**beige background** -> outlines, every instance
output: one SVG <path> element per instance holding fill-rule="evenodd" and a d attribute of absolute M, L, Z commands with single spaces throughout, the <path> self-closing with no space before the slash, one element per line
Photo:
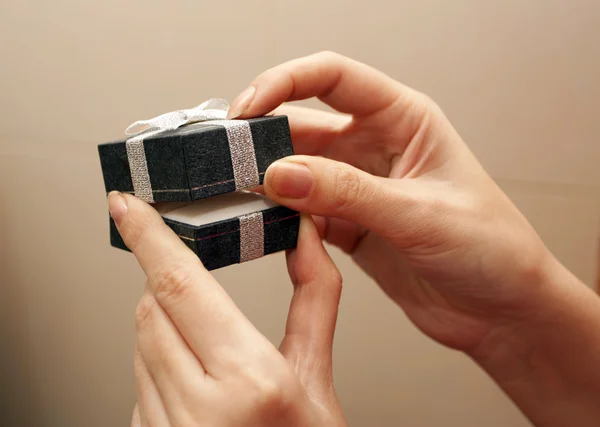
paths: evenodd
<path fill-rule="evenodd" d="M 437 99 L 483 163 L 527 215 L 559 258 L 590 286 L 595 282 L 599 229 L 600 135 L 600 4 L 595 0 L 455 0 L 401 1 L 371 0 L 367 2 L 257 0 L 245 2 L 76 0 L 33 1 L 3 0 L 0 4 L 0 294 L 0 424 L 10 426 L 127 426 L 135 397 L 132 375 L 133 313 L 144 280 L 131 255 L 108 247 L 106 205 L 95 145 L 117 137 L 130 122 L 173 109 L 190 107 L 211 96 L 233 98 L 258 72 L 285 60 L 325 49 L 336 50 L 377 67 Z M 507 399 L 470 361 L 425 339 L 359 270 L 334 250 L 345 279 L 335 356 L 337 388 L 351 426 L 524 426 L 529 425 Z M 290 292 L 281 254 L 216 272 L 217 277 L 256 325 L 272 340 L 280 340 Z"/>

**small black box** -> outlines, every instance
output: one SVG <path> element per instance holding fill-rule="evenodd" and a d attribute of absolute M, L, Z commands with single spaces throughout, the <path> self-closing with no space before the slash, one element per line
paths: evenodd
<path fill-rule="evenodd" d="M 263 246 L 259 252 L 260 256 L 266 255 L 296 247 L 299 229 L 300 213 L 278 205 L 261 195 L 249 192 L 237 192 L 216 196 L 205 200 L 188 203 L 164 203 L 157 205 L 157 210 L 162 216 L 165 222 L 200 259 L 209 271 L 237 263 L 252 260 L 244 257 L 241 236 L 243 232 L 242 218 L 257 214 L 262 225 L 262 242 L 257 243 Z M 110 233 L 111 245 L 128 251 L 111 218 L 110 223 Z"/>
<path fill-rule="evenodd" d="M 177 129 L 163 132 L 143 140 L 146 162 L 151 185 L 154 202 L 173 201 L 185 202 L 236 191 L 230 147 L 225 127 L 201 123 L 185 125 Z M 260 183 L 262 184 L 265 173 L 270 164 L 279 159 L 294 154 L 287 116 L 267 116 L 247 120 L 251 131 Z M 106 193 L 116 190 L 125 193 L 134 193 L 125 139 L 98 146 Z"/>
<path fill-rule="evenodd" d="M 200 122 L 149 135 L 134 143 L 137 157 L 129 157 L 128 138 L 98 146 L 106 193 L 113 191 L 135 194 L 132 173 L 136 174 L 139 189 L 139 171 L 142 170 L 142 188 L 145 192 L 138 194 L 142 199 L 154 204 L 166 223 L 201 260 L 208 271 L 296 247 L 300 220 L 299 213 L 274 203 L 261 195 L 240 189 L 236 182 L 248 185 L 262 184 L 266 170 L 276 160 L 294 154 L 287 116 L 270 116 L 250 119 L 244 122 L 243 151 L 231 141 L 227 126 L 235 122 L 237 127 L 241 121 Z M 110 241 L 112 246 L 128 251 L 112 219 L 110 219 Z M 239 159 L 241 155 L 250 160 L 250 167 L 234 167 L 233 157 Z"/>

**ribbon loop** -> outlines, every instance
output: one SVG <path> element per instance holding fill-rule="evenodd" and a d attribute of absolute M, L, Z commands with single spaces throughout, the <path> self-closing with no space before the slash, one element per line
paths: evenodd
<path fill-rule="evenodd" d="M 226 100 L 214 98 L 208 100 L 196 107 L 191 109 L 172 111 L 147 120 L 141 120 L 134 123 L 125 130 L 125 134 L 129 136 L 137 135 L 149 132 L 173 130 L 185 125 L 192 123 L 214 120 L 222 120 L 226 118 L 229 106 Z"/>
<path fill-rule="evenodd" d="M 225 127 L 229 144 L 236 190 L 248 189 L 259 185 L 259 176 L 251 131 L 249 123 L 244 120 L 226 120 L 229 105 L 226 100 L 214 98 L 208 100 L 196 107 L 191 109 L 174 111 L 160 115 L 148 120 L 141 120 L 134 123 L 127 128 L 125 133 L 131 136 L 126 142 L 126 149 L 134 192 L 137 197 L 149 203 L 154 203 L 154 193 L 152 188 L 144 146 L 143 142 L 145 138 L 184 126 L 188 124 L 202 122 L 208 125 L 215 125 Z M 161 191 L 181 191 L 181 189 L 161 189 Z"/>

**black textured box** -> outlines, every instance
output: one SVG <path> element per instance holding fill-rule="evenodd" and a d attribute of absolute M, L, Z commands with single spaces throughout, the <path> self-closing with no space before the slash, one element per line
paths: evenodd
<path fill-rule="evenodd" d="M 282 206 L 278 206 L 269 201 L 257 211 L 256 205 L 246 204 L 246 211 L 239 207 L 247 202 L 260 204 L 260 199 L 267 199 L 260 195 L 233 193 L 233 194 L 216 196 L 212 198 L 188 203 L 178 203 L 164 204 L 158 208 L 165 222 L 200 259 L 208 270 L 213 270 L 240 262 L 240 214 L 245 215 L 261 211 L 264 230 L 264 255 L 270 254 L 296 247 L 298 237 L 300 218 L 299 213 Z M 208 223 L 200 225 L 195 225 L 190 221 L 179 219 L 168 218 L 169 212 L 164 206 L 178 206 L 189 207 L 193 205 L 204 210 L 195 217 L 203 217 Z M 117 248 L 128 250 L 118 232 L 113 220 L 110 218 L 110 237 L 111 245 Z M 225 217 L 231 213 L 231 209 L 237 210 L 232 216 L 216 221 L 211 221 L 218 216 Z"/>
<path fill-rule="evenodd" d="M 191 124 L 178 129 L 151 136 L 144 140 L 144 148 L 154 202 L 174 201 L 181 202 L 191 201 L 235 191 L 234 174 L 226 129 L 221 126 L 201 124 L 197 125 Z M 280 158 L 294 155 L 287 116 L 269 116 L 247 120 L 251 130 L 260 184 L 269 165 Z M 133 185 L 130 172 L 125 139 L 98 146 L 106 193 L 115 190 L 126 193 L 133 193 Z"/>

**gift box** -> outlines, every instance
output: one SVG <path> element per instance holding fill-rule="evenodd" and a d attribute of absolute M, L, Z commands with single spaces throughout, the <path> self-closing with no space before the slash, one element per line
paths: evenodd
<path fill-rule="evenodd" d="M 254 151 L 248 155 L 244 152 L 244 143 L 231 146 L 227 130 L 224 126 L 213 122 L 203 122 L 189 125 L 150 136 L 144 139 L 140 148 L 145 158 L 145 176 L 149 186 L 149 198 L 142 193 L 137 196 L 149 202 L 178 201 L 184 202 L 249 188 L 262 184 L 265 172 L 270 164 L 279 159 L 294 154 L 286 115 L 250 119 L 244 122 L 251 136 L 250 141 L 245 144 Z M 125 193 L 135 194 L 134 180 L 136 171 L 132 166 L 132 154 L 136 151 L 127 148 L 127 139 L 103 144 L 98 147 L 106 192 L 115 190 Z M 237 159 L 232 150 L 237 150 L 247 156 L 249 158 Z M 143 165 L 137 169 L 144 169 Z"/>
<path fill-rule="evenodd" d="M 245 262 L 270 254 L 296 247 L 300 217 L 299 212 L 277 205 L 262 195 L 249 192 L 237 192 L 212 197 L 205 200 L 189 203 L 162 203 L 156 207 L 165 222 L 200 259 L 209 271 L 233 264 Z M 113 220 L 110 219 L 110 233 L 111 245 L 121 249 L 128 250 L 118 232 Z"/>
<path fill-rule="evenodd" d="M 133 194 L 146 202 L 154 204 L 166 223 L 202 261 L 207 269 L 211 270 L 258 258 L 265 255 L 295 247 L 299 228 L 299 213 L 275 204 L 262 195 L 246 191 L 263 183 L 264 174 L 269 165 L 280 158 L 293 154 L 289 125 L 286 116 L 271 116 L 240 120 L 225 120 L 228 105 L 223 100 L 210 100 L 193 109 L 170 112 L 149 120 L 137 121 L 126 130 L 127 138 L 98 146 L 106 194 L 114 190 Z M 127 250 L 111 218 L 110 223 L 110 240 L 112 246 Z"/>

